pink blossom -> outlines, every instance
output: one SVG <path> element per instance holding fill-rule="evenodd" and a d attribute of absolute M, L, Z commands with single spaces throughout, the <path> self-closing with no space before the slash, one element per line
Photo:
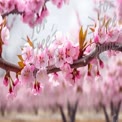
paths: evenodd
<path fill-rule="evenodd" d="M 72 70 L 70 66 L 71 65 L 67 63 L 63 63 L 65 64 L 61 67 L 59 68 L 64 72 L 72 72 Z"/>
<path fill-rule="evenodd" d="M 3 80 L 3 84 L 6 86 L 8 86 L 9 82 L 9 79 L 7 75 L 5 75 Z"/>
<path fill-rule="evenodd" d="M 38 68 L 41 69 L 39 68 L 44 68 L 48 66 L 48 54 L 47 56 L 46 51 L 43 51 L 43 52 L 40 50 L 39 49 L 37 56 L 37 60 L 35 65 L 37 69 Z"/>
<path fill-rule="evenodd" d="M 28 64 L 22 69 L 21 73 L 20 80 L 22 83 L 30 83 L 34 81 L 34 78 L 33 73 L 34 69 L 32 65 Z"/>
<path fill-rule="evenodd" d="M 65 72 L 65 78 L 67 79 L 64 79 L 70 83 L 70 84 L 74 85 L 77 81 L 81 79 L 81 75 L 80 71 L 76 69 L 72 69 L 72 71 L 70 72 Z"/>
<path fill-rule="evenodd" d="M 55 53 L 55 66 L 58 67 L 62 67 L 64 64 L 65 63 L 64 58 L 64 52 L 62 48 L 64 48 L 62 47 L 60 48 L 58 48 Z"/>
<path fill-rule="evenodd" d="M 7 44 L 7 42 L 9 38 L 10 34 L 9 35 L 9 31 L 7 27 L 3 27 L 1 33 L 1 37 L 4 44 Z"/>
<path fill-rule="evenodd" d="M 47 54 L 48 58 L 48 66 L 53 65 L 54 65 L 54 59 L 53 55 L 54 53 L 54 49 L 49 49 L 51 48 L 47 49 L 46 49 L 45 53 Z"/>
<path fill-rule="evenodd" d="M 73 60 L 79 57 L 78 56 L 79 53 L 76 47 L 74 47 L 72 43 L 68 41 L 65 45 L 64 48 L 64 58 L 65 62 L 70 63 L 68 64 L 73 64 Z"/>
<path fill-rule="evenodd" d="M 117 13 L 118 21 L 121 25 L 122 23 L 122 0 L 116 0 L 117 4 Z"/>
<path fill-rule="evenodd" d="M 43 89 L 43 85 L 41 84 L 39 83 L 41 82 L 35 81 L 33 87 L 32 91 L 34 95 L 37 95 L 41 93 Z"/>
<path fill-rule="evenodd" d="M 107 42 L 116 42 L 118 40 L 120 32 L 118 29 L 112 29 L 114 30 L 110 30 L 106 36 L 107 36 Z"/>
<path fill-rule="evenodd" d="M 94 38 L 94 42 L 97 43 L 99 43 L 99 38 L 97 34 Z"/>
<path fill-rule="evenodd" d="M 38 72 L 36 74 L 36 80 L 42 83 L 44 83 L 48 81 L 49 79 L 47 72 L 47 70 L 42 68 L 40 68 Z"/>
<path fill-rule="evenodd" d="M 49 12 L 46 6 L 42 9 L 42 10 L 40 14 L 38 15 L 36 19 L 35 24 L 38 24 L 42 22 L 44 18 L 48 16 L 49 14 Z"/>
<path fill-rule="evenodd" d="M 24 61 L 25 64 L 32 63 L 33 63 L 34 53 L 33 49 L 29 44 L 25 44 L 23 49 L 22 52 L 22 57 Z"/>
<path fill-rule="evenodd" d="M 23 12 L 25 10 L 25 6 L 26 2 L 25 0 L 18 1 L 20 0 L 15 0 L 15 4 L 19 12 Z"/>
<path fill-rule="evenodd" d="M 63 2 L 63 0 L 52 0 L 53 5 L 54 4 L 59 8 L 62 6 Z"/>
<path fill-rule="evenodd" d="M 52 73 L 54 74 L 49 74 L 49 82 L 53 88 L 58 86 L 59 84 L 60 86 L 59 80 L 58 82 L 59 78 L 59 74 L 57 73 Z"/>
<path fill-rule="evenodd" d="M 19 79 L 17 78 L 16 78 L 13 83 L 14 88 L 19 82 Z"/>

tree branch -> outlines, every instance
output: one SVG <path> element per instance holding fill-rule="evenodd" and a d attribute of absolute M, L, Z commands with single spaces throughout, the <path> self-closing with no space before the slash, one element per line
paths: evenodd
<path fill-rule="evenodd" d="M 86 66 L 91 61 L 95 58 L 99 56 L 99 54 L 100 54 L 105 51 L 109 50 L 122 51 L 122 43 L 118 43 L 108 42 L 110 43 L 100 44 L 102 45 L 98 44 L 95 49 L 96 50 L 93 50 L 90 54 L 79 59 L 75 61 L 74 62 L 71 66 L 71 68 L 77 68 Z M 47 67 L 47 72 L 48 74 L 51 73 L 60 71 L 60 68 L 56 68 L 53 64 L 52 66 Z"/>
<path fill-rule="evenodd" d="M 17 7 L 16 6 L 15 4 L 15 9 L 14 9 L 9 12 L 7 12 L 3 14 L 2 15 L 3 18 L 11 14 L 16 14 L 20 15 L 24 14 L 24 10 L 23 12 L 18 11 Z M 45 0 L 44 2 L 44 6 L 43 4 L 42 9 L 44 8 L 46 3 L 51 0 Z"/>
<path fill-rule="evenodd" d="M 97 58 L 99 55 L 100 54 L 105 51 L 110 50 L 121 51 L 122 53 L 122 43 L 118 43 L 110 42 L 109 43 L 101 44 L 96 45 L 96 48 L 89 54 L 75 61 L 74 62 L 71 66 L 71 68 L 77 68 L 86 66 L 91 61 L 95 58 Z M 0 58 L 0 68 L 5 69 L 7 71 L 11 71 L 16 72 L 16 73 L 21 71 L 21 68 L 18 66 L 4 60 L 5 59 Z M 47 72 L 48 74 L 61 71 L 60 68 L 55 67 L 55 65 L 51 65 L 53 66 L 48 66 L 47 68 Z"/>
<path fill-rule="evenodd" d="M 0 58 L 0 68 L 1 68 L 7 71 L 12 71 L 17 73 L 21 71 L 21 68 L 18 66 L 9 62 L 5 61 L 4 59 Z"/>
<path fill-rule="evenodd" d="M 24 12 L 20 12 L 16 9 L 13 9 L 12 11 L 5 13 L 2 15 L 3 18 L 11 14 L 17 14 L 22 15 L 23 13 Z"/>

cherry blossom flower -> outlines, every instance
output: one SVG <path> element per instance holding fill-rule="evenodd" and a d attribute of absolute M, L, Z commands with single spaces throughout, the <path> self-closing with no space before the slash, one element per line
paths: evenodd
<path fill-rule="evenodd" d="M 25 44 L 22 51 L 22 57 L 24 61 L 25 64 L 32 63 L 33 63 L 34 57 L 34 53 L 33 49 L 29 44 Z"/>
<path fill-rule="evenodd" d="M 118 21 L 121 25 L 122 23 L 122 0 L 116 0 L 117 4 L 117 13 Z"/>
<path fill-rule="evenodd" d="M 65 62 L 70 63 L 68 64 L 73 64 L 73 60 L 77 54 L 78 57 L 78 54 L 76 48 L 71 44 L 72 43 L 68 41 L 64 47 L 64 58 Z"/>
<path fill-rule="evenodd" d="M 34 95 L 37 95 L 41 93 L 43 89 L 43 86 L 40 82 L 36 81 L 35 80 L 32 91 Z"/>
<path fill-rule="evenodd" d="M 61 84 L 59 82 L 59 80 L 58 82 L 59 76 L 59 74 L 57 73 L 52 73 L 54 74 L 49 74 L 49 83 L 51 84 L 52 88 L 56 87 Z"/>
<path fill-rule="evenodd" d="M 9 79 L 7 75 L 5 75 L 3 80 L 3 84 L 6 86 L 8 86 L 9 82 Z"/>
<path fill-rule="evenodd" d="M 14 87 L 17 86 L 18 83 L 20 82 L 18 78 L 14 78 L 16 79 L 14 80 L 13 85 Z"/>
<path fill-rule="evenodd" d="M 64 64 L 65 63 L 64 58 L 64 54 L 63 47 L 61 47 L 57 49 L 55 53 L 55 58 L 54 56 L 55 60 L 55 66 L 58 67 L 62 67 Z"/>
<path fill-rule="evenodd" d="M 63 2 L 63 0 L 52 0 L 53 5 L 54 4 L 59 8 L 62 6 Z"/>
<path fill-rule="evenodd" d="M 43 52 L 40 50 L 39 49 L 37 56 L 37 60 L 35 65 L 37 69 L 38 67 L 39 69 L 42 68 L 46 68 L 44 67 L 48 66 L 48 55 L 47 54 L 45 55 L 46 52 L 44 50 Z"/>
<path fill-rule="evenodd" d="M 28 64 L 22 69 L 21 73 L 20 80 L 22 83 L 29 83 L 29 84 L 33 82 L 34 80 L 33 72 L 34 70 L 34 66 L 29 64 Z"/>
<path fill-rule="evenodd" d="M 6 26 L 2 28 L 1 35 L 2 40 L 4 44 L 7 44 L 7 42 L 10 36 L 8 28 Z"/>
<path fill-rule="evenodd" d="M 74 85 L 77 81 L 81 79 L 81 75 L 80 71 L 74 68 L 74 70 L 73 68 L 71 72 L 65 72 L 65 78 L 67 79 L 64 79 L 72 85 Z"/>
<path fill-rule="evenodd" d="M 41 68 L 37 71 L 36 76 L 36 80 L 44 84 L 45 84 L 46 81 L 47 83 L 49 79 L 46 69 Z"/>
<path fill-rule="evenodd" d="M 48 66 L 53 65 L 54 65 L 54 59 L 53 55 L 55 51 L 53 50 L 55 49 L 49 49 L 51 48 L 47 49 L 47 47 L 45 53 L 47 54 L 48 58 Z"/>

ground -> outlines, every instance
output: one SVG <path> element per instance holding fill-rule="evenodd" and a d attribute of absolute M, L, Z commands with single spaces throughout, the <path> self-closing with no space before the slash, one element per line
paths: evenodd
<path fill-rule="evenodd" d="M 61 119 L 60 114 L 50 113 L 46 114 L 48 113 L 36 115 L 30 114 L 32 115 L 28 114 L 20 114 L 12 113 L 14 114 L 9 113 L 12 114 L 8 116 L 7 114 L 5 117 L 0 116 L 2 117 L 0 117 L 0 122 L 62 122 Z M 87 113 L 83 114 L 85 113 L 79 114 L 78 112 L 77 117 L 77 121 L 75 122 L 105 122 L 104 119 L 104 118 L 103 114 L 99 113 Z M 122 122 L 122 114 L 120 114 L 120 118 L 119 122 Z"/>

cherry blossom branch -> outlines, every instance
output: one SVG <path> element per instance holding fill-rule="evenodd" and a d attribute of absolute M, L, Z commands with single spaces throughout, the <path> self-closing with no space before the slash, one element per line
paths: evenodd
<path fill-rule="evenodd" d="M 9 62 L 5 61 L 4 59 L 0 58 L 0 68 L 5 69 L 3 70 L 15 72 L 17 73 L 21 71 L 21 68 L 18 66 Z"/>
<path fill-rule="evenodd" d="M 15 9 L 11 11 L 3 14 L 2 16 L 3 18 L 11 14 L 17 14 L 22 15 L 23 13 L 24 12 L 20 12 L 16 9 Z"/>
<path fill-rule="evenodd" d="M 93 59 L 98 57 L 99 55 L 100 54 L 105 51 L 110 50 L 121 51 L 122 53 L 122 43 L 112 42 L 107 42 L 109 43 L 101 44 L 97 44 L 96 47 L 90 54 L 83 57 L 75 61 L 74 62 L 71 66 L 71 68 L 76 68 L 83 67 L 90 63 L 90 61 L 94 60 Z M 18 66 L 9 62 L 5 61 L 4 59 L 0 58 L 0 66 L 1 68 L 6 70 L 7 71 L 11 71 L 16 72 L 16 73 L 21 71 L 21 68 Z M 48 74 L 56 72 L 61 71 L 60 68 L 55 67 L 55 65 L 51 65 L 53 66 L 48 66 L 47 68 L 47 72 Z"/>
<path fill-rule="evenodd" d="M 100 54 L 105 51 L 109 50 L 122 51 L 122 44 L 120 43 L 109 42 L 109 43 L 102 44 L 98 44 L 95 49 L 95 50 L 92 51 L 89 55 L 85 56 L 82 58 L 75 61 L 74 62 L 71 66 L 71 68 L 77 68 L 86 66 L 89 62 L 90 64 L 90 61 L 99 56 L 99 54 Z M 51 66 L 47 68 L 47 72 L 48 74 L 51 73 L 60 71 L 60 68 L 56 68 L 53 64 L 53 66 Z"/>
<path fill-rule="evenodd" d="M 20 15 L 24 14 L 24 10 L 23 12 L 20 12 L 17 8 L 15 4 L 15 8 L 9 12 L 7 12 L 3 14 L 2 15 L 3 18 L 11 14 L 16 14 Z M 40 7 L 42 7 L 42 11 L 48 1 L 51 1 L 49 0 L 45 0 L 43 6 Z"/>

